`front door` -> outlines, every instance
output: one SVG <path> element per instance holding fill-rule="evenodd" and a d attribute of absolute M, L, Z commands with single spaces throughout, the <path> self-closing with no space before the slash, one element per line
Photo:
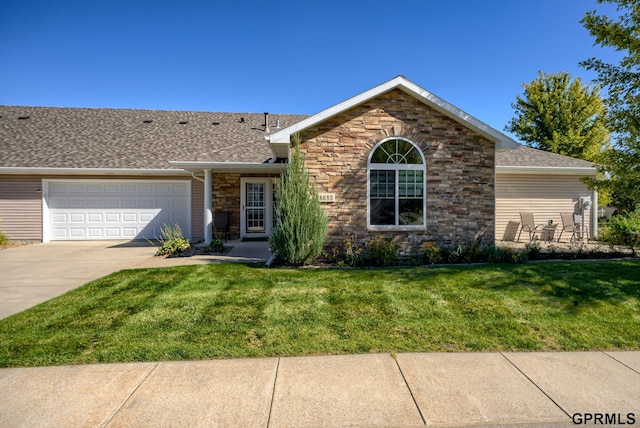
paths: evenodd
<path fill-rule="evenodd" d="M 254 178 L 241 179 L 242 192 L 241 193 L 241 218 L 242 238 L 262 238 L 267 237 L 271 234 L 272 218 L 272 185 L 270 179 Z"/>

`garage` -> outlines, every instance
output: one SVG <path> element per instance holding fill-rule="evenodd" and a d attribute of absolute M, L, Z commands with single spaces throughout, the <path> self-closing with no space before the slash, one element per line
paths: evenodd
<path fill-rule="evenodd" d="M 43 241 L 56 240 L 120 240 L 153 239 L 160 236 L 162 226 L 178 224 L 182 229 L 185 237 L 190 237 L 191 233 L 190 221 L 191 215 L 191 182 L 186 180 L 63 180 L 43 180 Z"/>

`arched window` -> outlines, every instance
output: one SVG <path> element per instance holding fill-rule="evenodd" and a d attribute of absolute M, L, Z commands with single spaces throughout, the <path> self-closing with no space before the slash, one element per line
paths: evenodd
<path fill-rule="evenodd" d="M 424 228 L 426 221 L 426 199 L 425 195 L 426 181 L 426 166 L 423 154 L 415 144 L 404 138 L 391 138 L 382 141 L 373 148 L 369 158 L 368 167 L 368 222 L 370 227 L 382 229 L 405 228 Z"/>

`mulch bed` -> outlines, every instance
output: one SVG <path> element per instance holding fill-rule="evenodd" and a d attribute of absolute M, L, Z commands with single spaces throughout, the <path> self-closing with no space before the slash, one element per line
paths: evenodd
<path fill-rule="evenodd" d="M 0 246 L 0 250 L 19 247 L 34 244 L 39 242 L 31 241 L 8 241 Z"/>

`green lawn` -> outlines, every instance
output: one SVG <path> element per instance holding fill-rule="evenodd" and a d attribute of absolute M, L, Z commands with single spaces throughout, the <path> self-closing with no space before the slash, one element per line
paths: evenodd
<path fill-rule="evenodd" d="M 0 321 L 0 363 L 1 367 L 111 362 L 389 352 L 640 349 L 640 260 L 551 262 L 516 265 L 490 265 L 384 269 L 268 269 L 242 265 L 206 265 L 120 271 L 29 310 Z"/>

